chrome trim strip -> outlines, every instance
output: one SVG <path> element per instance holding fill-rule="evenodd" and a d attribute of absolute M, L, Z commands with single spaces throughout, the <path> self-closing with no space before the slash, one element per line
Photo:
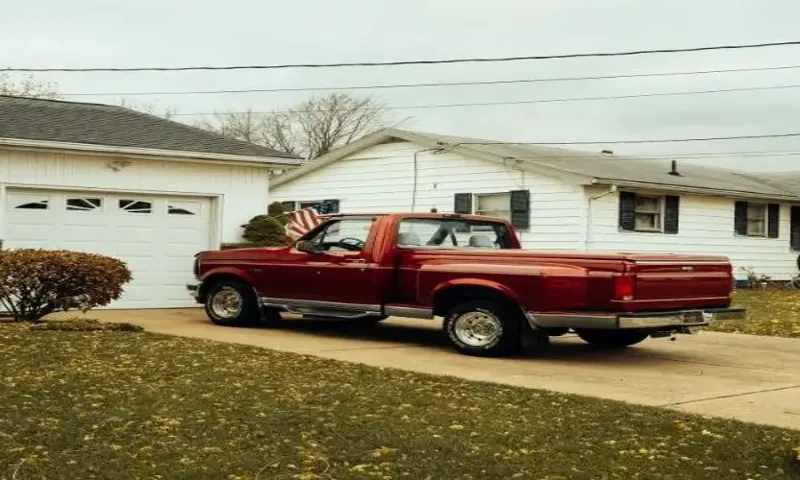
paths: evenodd
<path fill-rule="evenodd" d="M 529 312 L 525 315 L 532 328 L 617 329 L 692 327 L 704 327 L 715 321 L 740 320 L 746 318 L 746 310 L 742 308 L 711 308 L 709 309 L 696 309 L 668 312 L 647 312 L 636 314 L 619 315 L 615 314 L 540 314 Z"/>
<path fill-rule="evenodd" d="M 433 310 L 429 308 L 423 308 L 400 306 L 385 305 L 384 310 L 385 315 L 395 317 L 415 318 L 430 319 L 434 319 Z"/>
<path fill-rule="evenodd" d="M 720 261 L 683 261 L 675 259 L 676 260 L 650 261 L 641 261 L 631 260 L 632 263 L 636 265 L 666 265 L 664 266 L 683 265 L 687 266 L 696 265 L 728 265 L 730 262 Z"/>

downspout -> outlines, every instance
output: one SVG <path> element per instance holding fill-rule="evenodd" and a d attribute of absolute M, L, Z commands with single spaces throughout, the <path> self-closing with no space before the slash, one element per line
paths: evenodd
<path fill-rule="evenodd" d="M 597 200 L 606 196 L 614 193 L 618 191 L 617 185 L 612 185 L 608 191 L 604 192 L 599 195 L 593 197 L 589 197 L 588 201 L 585 227 L 584 250 L 588 252 L 591 244 L 591 236 L 592 214 L 592 207 L 593 201 Z"/>

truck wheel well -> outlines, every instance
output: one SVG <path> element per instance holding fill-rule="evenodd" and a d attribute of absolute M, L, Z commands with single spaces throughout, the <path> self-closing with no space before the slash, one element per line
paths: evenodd
<path fill-rule="evenodd" d="M 434 312 L 434 316 L 445 316 L 450 309 L 457 305 L 466 301 L 480 299 L 493 301 L 504 304 L 516 306 L 516 302 L 507 295 L 497 290 L 491 288 L 476 286 L 459 286 L 449 288 L 441 292 L 437 293 L 433 300 Z"/>
<path fill-rule="evenodd" d="M 211 286 L 221 281 L 229 280 L 241 282 L 247 284 L 248 282 L 241 277 L 233 274 L 227 273 L 218 273 L 205 278 L 201 284 L 198 292 L 200 300 L 205 301 L 207 293 Z"/>

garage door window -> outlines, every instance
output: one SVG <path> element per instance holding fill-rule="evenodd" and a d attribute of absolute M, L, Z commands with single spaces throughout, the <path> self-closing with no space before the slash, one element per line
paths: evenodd
<path fill-rule="evenodd" d="M 46 196 L 41 197 L 32 195 L 9 195 L 9 202 L 13 209 L 24 210 L 47 210 L 49 207 L 50 198 Z"/>
<path fill-rule="evenodd" d="M 147 201 L 122 199 L 118 203 L 119 209 L 127 213 L 148 214 L 152 213 L 152 203 Z"/>
<path fill-rule="evenodd" d="M 200 204 L 195 202 L 178 202 L 172 201 L 168 203 L 168 215 L 198 215 L 200 208 Z"/>
<path fill-rule="evenodd" d="M 66 211 L 93 211 L 100 210 L 102 206 L 102 198 L 92 198 L 82 197 L 80 198 L 67 198 L 66 205 Z"/>

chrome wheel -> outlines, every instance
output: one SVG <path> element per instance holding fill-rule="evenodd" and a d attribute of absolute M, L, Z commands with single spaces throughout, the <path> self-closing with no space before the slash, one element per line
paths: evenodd
<path fill-rule="evenodd" d="M 214 293 L 210 301 L 210 309 L 215 316 L 224 319 L 233 319 L 239 316 L 243 307 L 243 299 L 239 292 L 233 288 L 229 287 L 225 287 Z"/>
<path fill-rule="evenodd" d="M 502 325 L 499 319 L 488 312 L 474 311 L 462 315 L 455 319 L 453 327 L 453 332 L 458 340 L 471 347 L 485 347 L 497 343 L 502 335 L 503 331 Z"/>

